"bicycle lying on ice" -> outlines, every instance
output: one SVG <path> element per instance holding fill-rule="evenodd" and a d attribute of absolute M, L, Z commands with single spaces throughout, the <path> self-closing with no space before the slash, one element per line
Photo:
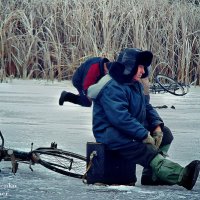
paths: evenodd
<path fill-rule="evenodd" d="M 168 92 L 169 93 L 177 96 L 181 96 L 186 95 L 189 91 L 189 87 L 191 86 L 186 84 L 180 83 L 174 79 L 168 76 L 162 74 L 158 74 L 153 80 L 153 82 L 150 86 L 150 92 L 153 93 L 164 93 Z"/>
<path fill-rule="evenodd" d="M 15 174 L 17 171 L 19 163 L 22 163 L 29 164 L 29 168 L 33 171 L 32 165 L 39 164 L 47 168 L 48 169 L 61 174 L 72 177 L 77 178 L 83 179 L 84 175 L 86 172 L 86 157 L 84 157 L 84 156 L 60 149 L 57 148 L 57 144 L 52 142 L 50 147 L 40 147 L 34 150 L 32 150 L 32 146 L 30 152 L 21 151 L 4 147 L 4 138 L 0 130 L 1 145 L 0 146 L 0 161 L 10 161 L 12 165 L 12 172 Z M 33 143 L 30 145 L 33 146 Z"/>
<path fill-rule="evenodd" d="M 101 157 L 104 156 L 103 152 L 105 153 L 104 145 L 98 143 L 92 142 L 87 143 L 87 157 L 71 152 L 62 150 L 57 148 L 57 144 L 55 142 L 51 143 L 50 147 L 40 147 L 36 149 L 32 150 L 33 143 L 31 146 L 31 151 L 27 152 L 14 149 L 6 148 L 4 146 L 4 138 L 0 130 L 0 138 L 1 142 L 0 149 L 0 161 L 10 161 L 12 165 L 12 171 L 14 174 L 17 172 L 19 163 L 23 163 L 28 164 L 32 172 L 33 170 L 32 165 L 39 164 L 52 171 L 68 176 L 80 179 L 86 184 L 95 184 L 97 183 L 110 184 L 114 183 L 121 184 L 125 183 L 129 185 L 131 180 L 131 185 L 135 177 L 133 171 L 134 173 L 134 168 L 130 165 L 124 164 L 127 162 L 119 159 L 116 155 L 112 157 L 110 152 L 106 157 L 107 161 Z M 112 176 L 109 174 L 116 174 Z M 108 160 L 111 163 L 107 163 Z M 109 154 L 109 159 L 107 158 Z"/>

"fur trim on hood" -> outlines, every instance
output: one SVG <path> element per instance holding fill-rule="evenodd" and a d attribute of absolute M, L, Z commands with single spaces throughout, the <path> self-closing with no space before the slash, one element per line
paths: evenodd
<path fill-rule="evenodd" d="M 142 64 L 145 68 L 145 72 L 142 77 L 143 78 L 147 77 L 149 75 L 149 71 L 148 68 L 151 64 L 153 57 L 153 56 L 152 52 L 148 51 L 143 51 L 139 49 L 135 48 L 127 48 L 123 50 L 119 53 L 119 54 L 117 61 L 125 66 L 125 69 L 123 73 L 124 75 L 128 75 L 127 78 L 132 79 L 132 77 L 136 74 L 138 65 Z M 127 80 L 127 82 L 130 82 L 130 80 Z"/>

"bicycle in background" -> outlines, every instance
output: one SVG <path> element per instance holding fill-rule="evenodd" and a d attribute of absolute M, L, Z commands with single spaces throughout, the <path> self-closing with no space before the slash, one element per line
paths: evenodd
<path fill-rule="evenodd" d="M 154 79 L 152 84 L 150 86 L 150 92 L 153 93 L 163 93 L 167 92 L 174 95 L 178 96 L 182 96 L 186 95 L 189 91 L 189 85 L 183 84 L 178 82 L 174 79 L 168 76 L 162 74 L 158 74 Z"/>
<path fill-rule="evenodd" d="M 84 157 L 84 156 L 60 149 L 57 148 L 57 144 L 55 142 L 51 143 L 51 147 L 40 147 L 32 151 L 33 143 L 31 145 L 31 151 L 29 152 L 21 151 L 13 149 L 5 148 L 4 145 L 4 138 L 0 130 L 0 137 L 1 141 L 0 150 L 0 162 L 3 161 L 10 161 L 12 165 L 12 171 L 14 174 L 17 172 L 19 163 L 23 163 L 28 164 L 32 172 L 33 170 L 32 165 L 39 164 L 47 168 L 48 169 L 61 174 L 72 177 L 76 178 L 83 179 L 84 175 L 86 172 L 86 157 Z"/>
<path fill-rule="evenodd" d="M 150 85 L 150 92 L 153 93 L 165 93 L 167 92 L 174 95 L 179 96 L 183 96 L 187 94 L 189 92 L 190 86 L 195 85 L 197 81 L 197 69 L 195 68 L 188 72 L 186 77 L 184 77 L 184 82 L 179 82 L 176 76 L 175 72 L 177 71 L 176 67 L 168 65 L 167 63 L 163 62 L 157 65 L 152 69 L 150 69 L 151 73 L 150 80 L 151 84 Z M 191 78 L 192 74 L 193 76 L 194 81 L 192 82 L 189 81 L 189 75 Z"/>

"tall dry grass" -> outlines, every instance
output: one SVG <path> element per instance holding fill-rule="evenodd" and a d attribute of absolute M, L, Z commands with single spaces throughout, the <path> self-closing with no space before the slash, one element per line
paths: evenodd
<path fill-rule="evenodd" d="M 197 78 L 199 85 L 200 67 L 200 7 L 194 3 L 189 3 L 185 0 L 173 0 L 175 1 L 164 0 L 88 0 L 1 0 L 0 5 L 0 80 L 10 75 L 22 78 L 28 78 L 63 79 L 70 79 L 75 69 L 82 61 L 91 56 L 105 56 L 112 60 L 119 51 L 125 47 L 134 47 L 151 50 L 154 54 L 154 58 L 152 66 L 152 74 L 159 72 L 168 73 L 183 82 L 192 81 Z"/>

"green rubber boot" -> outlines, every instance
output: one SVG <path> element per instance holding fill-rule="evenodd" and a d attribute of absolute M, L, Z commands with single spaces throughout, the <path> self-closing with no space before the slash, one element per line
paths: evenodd
<path fill-rule="evenodd" d="M 160 152 L 162 153 L 159 153 L 165 157 L 169 156 L 168 155 L 168 153 L 170 146 L 170 144 L 166 145 L 165 145 L 159 148 L 159 152 Z"/>
<path fill-rule="evenodd" d="M 192 190 L 197 180 L 199 174 L 200 168 L 200 162 L 199 160 L 195 160 L 190 163 L 184 168 L 178 164 L 173 162 L 169 160 L 164 158 L 162 155 L 158 154 L 151 162 L 150 165 L 152 168 L 152 169 L 156 176 L 157 177 L 161 180 L 168 182 L 173 185 L 176 184 L 180 185 L 189 190 Z"/>
<path fill-rule="evenodd" d="M 176 163 L 164 158 L 162 155 L 158 154 L 151 162 L 150 165 L 152 168 L 154 174 L 155 172 L 156 178 L 157 176 L 160 180 L 165 181 L 165 182 L 171 184 L 169 185 L 179 184 L 181 181 L 183 177 L 184 172 L 184 168 L 177 163 Z"/>
<path fill-rule="evenodd" d="M 142 185 L 171 185 L 170 183 L 159 179 L 152 171 L 152 168 L 150 167 L 148 168 L 144 168 L 142 173 L 141 182 Z M 168 156 L 168 153 L 167 153 L 170 147 L 170 144 L 169 144 L 167 145 L 166 145 L 160 148 L 159 150 L 163 156 L 164 157 Z"/>

